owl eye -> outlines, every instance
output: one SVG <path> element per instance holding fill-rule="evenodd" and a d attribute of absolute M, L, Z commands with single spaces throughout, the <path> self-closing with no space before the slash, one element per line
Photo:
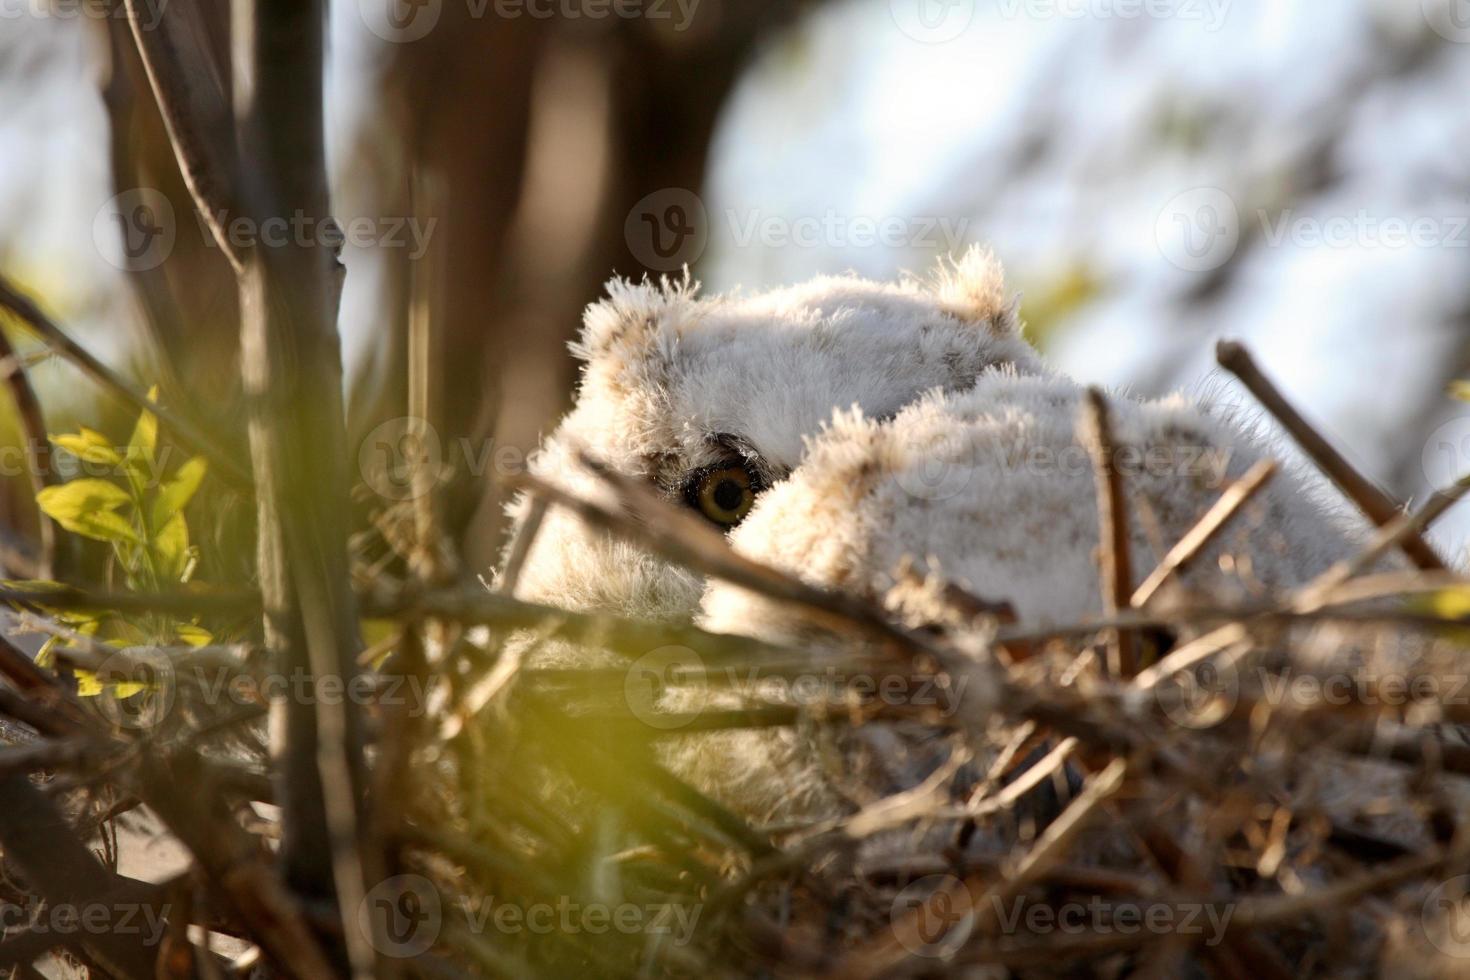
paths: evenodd
<path fill-rule="evenodd" d="M 737 464 L 709 467 L 695 474 L 686 487 L 686 499 L 709 520 L 722 527 L 732 527 L 740 522 L 752 508 L 758 487 L 756 481 L 745 467 Z"/>

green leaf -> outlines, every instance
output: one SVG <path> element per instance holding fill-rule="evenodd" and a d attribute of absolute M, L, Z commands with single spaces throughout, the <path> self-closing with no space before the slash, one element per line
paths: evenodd
<path fill-rule="evenodd" d="M 120 681 L 113 685 L 113 693 L 116 698 L 121 699 L 125 699 L 150 688 L 152 685 L 145 682 Z"/>
<path fill-rule="evenodd" d="M 80 432 L 76 434 L 53 435 L 49 437 L 53 444 L 72 453 L 84 461 L 113 466 L 122 464 L 122 458 L 107 438 L 95 430 L 82 426 Z"/>
<path fill-rule="evenodd" d="M 173 581 L 181 577 L 189 559 L 189 539 L 186 521 L 183 514 L 177 512 L 157 530 L 151 544 L 152 549 L 158 560 L 158 571 Z"/>
<path fill-rule="evenodd" d="M 150 688 L 147 682 L 125 681 L 105 683 L 92 671 L 84 669 L 75 669 L 78 687 L 77 694 L 81 697 L 94 697 L 107 693 L 118 699 L 125 699 Z"/>
<path fill-rule="evenodd" d="M 116 485 L 102 479 L 80 479 L 58 486 L 44 488 L 35 497 L 42 511 L 67 530 L 91 538 L 104 541 L 138 543 L 137 532 L 128 520 L 115 512 L 116 508 L 128 503 L 131 499 L 126 492 Z"/>
<path fill-rule="evenodd" d="M 1470 381 L 1456 381 L 1451 383 L 1450 388 L 1450 394 L 1455 398 L 1466 401 L 1470 401 Z"/>
<path fill-rule="evenodd" d="M 145 409 L 138 418 L 128 444 L 126 458 L 129 473 L 136 487 L 141 488 L 153 463 L 157 443 L 158 423 L 156 415 L 152 412 Z M 156 403 L 158 395 L 158 389 L 156 385 L 149 389 L 147 396 L 149 402 Z"/>
<path fill-rule="evenodd" d="M 94 697 L 103 693 L 104 687 L 93 671 L 78 669 L 74 671 L 78 685 L 77 694 L 81 697 Z"/>
<path fill-rule="evenodd" d="M 196 648 L 207 646 L 214 642 L 214 636 L 208 629 L 192 624 L 179 624 L 175 629 L 176 635 L 182 642 L 191 647 Z"/>
<path fill-rule="evenodd" d="M 198 489 L 207 471 L 207 462 L 203 456 L 194 456 L 181 465 L 172 478 L 163 484 L 153 502 L 151 510 L 152 526 L 161 528 L 173 517 L 183 511 Z"/>

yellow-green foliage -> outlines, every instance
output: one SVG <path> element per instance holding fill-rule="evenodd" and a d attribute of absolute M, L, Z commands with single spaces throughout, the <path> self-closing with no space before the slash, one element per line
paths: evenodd
<path fill-rule="evenodd" d="M 67 531 L 110 544 L 124 587 L 136 591 L 158 592 L 190 581 L 198 553 L 191 545 L 185 509 L 198 490 L 207 472 L 207 460 L 192 456 L 165 477 L 158 455 L 158 421 L 154 413 L 144 410 L 137 419 L 126 447 L 116 447 L 101 433 L 82 425 L 79 432 L 49 437 L 57 447 L 75 455 L 93 471 L 100 467 L 115 478 L 87 476 L 41 490 L 36 496 L 40 509 Z M 210 633 L 197 625 L 154 615 L 131 617 L 115 613 L 51 610 L 51 617 L 79 634 L 123 645 L 179 642 L 196 647 L 213 641 Z M 29 581 L 6 584 L 38 593 L 38 604 L 44 608 L 44 592 L 64 586 L 51 582 Z M 78 670 L 79 694 L 99 694 L 105 687 L 93 676 Z M 115 696 L 126 697 L 142 689 L 142 684 L 115 684 Z M 40 660 L 50 660 L 57 644 L 66 640 L 53 637 L 42 650 Z M 157 388 L 150 391 L 149 400 L 157 402 Z"/>
<path fill-rule="evenodd" d="M 193 561 L 184 509 L 197 491 L 208 468 L 204 457 L 191 457 L 165 479 L 160 479 L 157 456 L 157 417 L 145 410 L 137 421 L 126 449 L 120 453 L 102 434 L 83 426 L 78 433 L 50 437 L 54 444 L 90 464 L 109 467 L 122 478 L 120 482 L 90 476 L 43 489 L 36 497 L 41 510 L 68 531 L 111 544 L 129 588 L 157 590 L 188 579 Z M 150 400 L 156 400 L 156 389 L 150 392 Z"/>

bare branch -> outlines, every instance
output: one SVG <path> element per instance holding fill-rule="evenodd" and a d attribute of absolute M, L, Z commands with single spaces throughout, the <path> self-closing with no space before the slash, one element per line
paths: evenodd
<path fill-rule="evenodd" d="M 139 0 L 124 0 L 132 34 L 184 181 L 199 213 L 237 274 L 243 270 L 242 258 L 226 231 L 225 224 L 234 210 L 236 161 L 230 124 L 232 118 L 221 67 L 210 61 L 210 47 L 191 37 L 183 18 L 199 15 L 197 6 L 175 7 L 165 15 L 162 7 L 150 12 Z"/>
<path fill-rule="evenodd" d="M 1217 362 L 1237 377 L 1293 437 L 1302 448 L 1342 492 L 1351 499 L 1374 524 L 1382 529 L 1400 515 L 1401 507 L 1357 471 L 1285 398 L 1259 368 L 1244 346 L 1237 342 L 1221 341 L 1217 347 Z M 1409 533 L 1399 542 L 1405 553 L 1416 566 L 1424 570 L 1438 571 L 1446 568 L 1444 562 L 1418 533 Z"/>
<path fill-rule="evenodd" d="M 1110 426 L 1106 397 L 1100 389 L 1091 386 L 1086 393 L 1083 420 L 1084 441 L 1092 459 L 1098 501 L 1100 582 L 1105 616 L 1112 616 L 1127 608 L 1132 591 L 1132 563 L 1126 500 L 1122 484 L 1122 477 L 1115 464 L 1115 446 Z M 1117 677 L 1131 677 L 1138 669 L 1137 640 L 1130 630 L 1113 628 L 1107 631 L 1109 639 L 1109 667 Z"/>
<path fill-rule="evenodd" d="M 51 459 L 51 451 L 43 411 L 24 367 L 4 331 L 0 329 L 0 374 L 10 390 L 25 445 L 32 491 L 36 494 L 56 482 Z M 37 571 L 39 577 L 50 579 L 56 576 L 58 527 L 48 515 L 39 514 L 40 557 Z"/>
<path fill-rule="evenodd" d="M 1182 537 L 1132 595 L 1129 605 L 1134 608 L 1142 608 L 1171 577 L 1181 571 L 1212 543 L 1246 504 L 1266 485 L 1278 469 L 1273 460 L 1261 460 L 1238 480 L 1231 484 L 1193 528 Z"/>

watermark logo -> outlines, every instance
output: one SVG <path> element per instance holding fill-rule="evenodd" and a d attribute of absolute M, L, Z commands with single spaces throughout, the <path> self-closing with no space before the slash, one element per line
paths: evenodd
<path fill-rule="evenodd" d="M 394 501 L 410 501 L 434 485 L 442 469 L 443 453 L 441 441 L 437 431 L 424 418 L 405 416 L 384 421 L 369 432 L 359 448 L 358 457 L 359 472 L 365 484 L 381 497 Z"/>
<path fill-rule="evenodd" d="M 1470 414 L 1454 418 L 1437 427 L 1425 443 L 1421 459 L 1424 477 L 1430 487 L 1447 487 L 1470 470 Z"/>
<path fill-rule="evenodd" d="M 659 730 L 672 730 L 683 727 L 692 720 L 693 715 L 672 713 L 660 710 L 659 706 L 666 691 L 673 687 L 680 687 L 690 695 L 691 700 L 697 700 L 698 689 L 691 686 L 702 682 L 704 675 L 704 663 L 695 651 L 683 646 L 671 645 L 658 648 L 640 657 L 629 667 L 624 679 L 624 697 L 631 713 L 646 725 Z"/>
<path fill-rule="evenodd" d="M 176 678 L 173 664 L 166 653 L 159 649 L 147 647 L 133 647 L 116 651 L 100 664 L 94 672 L 96 681 L 104 687 L 96 699 L 98 710 L 115 726 L 122 729 L 147 730 L 159 726 L 167 717 L 176 697 Z"/>
<path fill-rule="evenodd" d="M 369 31 L 379 38 L 390 43 L 409 43 L 425 37 L 437 24 L 442 12 L 443 0 L 357 0 L 358 14 Z"/>
<path fill-rule="evenodd" d="M 728 248 L 811 249 L 838 250 L 864 248 L 958 251 L 967 239 L 970 219 L 933 215 L 885 214 L 857 214 L 828 209 L 821 213 L 794 215 L 768 212 L 758 208 L 729 208 L 712 216 L 697 193 L 684 188 L 666 188 L 643 197 L 629 212 L 624 225 L 625 239 L 633 255 L 650 270 L 671 273 L 699 260 L 715 237 Z"/>
<path fill-rule="evenodd" d="M 367 893 L 358 908 L 357 925 L 381 955 L 396 958 L 416 957 L 427 951 L 438 938 L 443 922 L 442 907 L 438 890 L 426 877 L 414 874 L 402 874 L 383 880 Z"/>
<path fill-rule="evenodd" d="M 890 0 L 890 13 L 899 30 L 913 40 L 927 44 L 942 44 L 954 40 L 964 33 L 972 22 L 975 14 L 975 0 Z"/>
<path fill-rule="evenodd" d="M 1154 688 L 1154 694 L 1161 708 L 1169 719 L 1182 728 L 1200 730 L 1214 727 L 1226 719 L 1235 708 L 1240 696 L 1240 677 L 1233 664 L 1218 657 L 1201 661 L 1163 677 Z"/>
<path fill-rule="evenodd" d="M 707 211 L 700 197 L 687 188 L 663 188 L 644 197 L 630 210 L 624 225 L 625 240 L 634 257 L 649 269 L 660 272 L 673 272 L 696 262 L 702 255 L 709 240 L 709 223 Z"/>
<path fill-rule="evenodd" d="M 890 918 L 895 937 L 904 948 L 914 955 L 930 958 L 946 958 L 962 947 L 975 927 L 976 913 L 969 890 L 957 876 L 942 873 L 927 876 L 910 884 L 895 896 L 890 911 Z"/>
<path fill-rule="evenodd" d="M 1433 946 L 1445 955 L 1456 958 L 1470 958 L 1470 875 L 1460 875 L 1441 884 L 1432 891 L 1423 905 L 1421 919 L 1426 937 Z"/>
<path fill-rule="evenodd" d="M 966 432 L 943 434 L 938 445 L 927 448 L 920 458 L 897 470 L 895 480 L 908 495 L 918 500 L 937 501 L 949 499 L 964 491 L 971 483 L 976 469 L 973 448 Z"/>
<path fill-rule="evenodd" d="M 126 272 L 141 272 L 157 268 L 171 255 L 176 240 L 177 230 L 173 205 L 163 193 L 153 188 L 133 188 L 118 194 L 107 201 L 94 216 L 93 229 L 94 245 L 106 262 Z"/>
<path fill-rule="evenodd" d="M 1423 15 L 1433 31 L 1445 39 L 1455 43 L 1470 43 L 1470 0 L 1420 0 Z"/>
<path fill-rule="evenodd" d="M 1205 272 L 1217 269 L 1226 264 L 1235 253 L 1239 245 L 1241 228 L 1239 211 L 1229 194 L 1217 187 L 1203 187 L 1189 190 L 1171 199 L 1158 215 L 1155 227 L 1156 242 L 1165 259 L 1180 269 L 1191 272 Z"/>

